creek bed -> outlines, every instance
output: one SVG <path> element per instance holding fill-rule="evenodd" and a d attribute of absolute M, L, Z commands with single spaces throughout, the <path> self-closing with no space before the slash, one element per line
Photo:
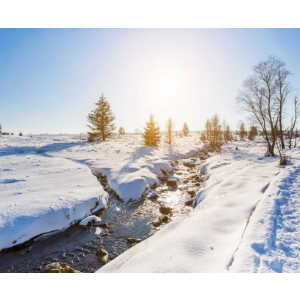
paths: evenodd
<path fill-rule="evenodd" d="M 12 272 L 30 273 L 40 272 L 44 265 L 54 262 L 63 262 L 68 264 L 73 268 L 82 272 L 94 272 L 103 266 L 96 255 L 96 251 L 100 248 L 104 248 L 109 254 L 109 260 L 112 260 L 125 251 L 133 246 L 127 242 L 127 238 L 136 238 L 144 240 L 151 236 L 168 223 L 162 222 L 160 226 L 154 223 L 161 214 L 160 207 L 165 206 L 172 208 L 172 212 L 169 216 L 169 221 L 189 214 L 193 208 L 185 204 L 201 186 L 204 180 L 199 171 L 202 162 L 194 157 L 195 165 L 188 165 L 184 160 L 173 162 L 174 170 L 174 174 L 179 180 L 177 186 L 168 186 L 166 181 L 162 181 L 162 186 L 152 189 L 159 194 L 158 199 L 151 199 L 147 196 L 143 197 L 141 201 L 127 204 L 117 199 L 113 192 L 109 192 L 110 196 L 108 207 L 103 211 L 98 212 L 102 220 L 102 226 L 90 226 L 84 229 L 78 225 L 74 225 L 62 232 L 30 243 L 25 246 L 7 249 L 0 252 L 0 273 Z M 101 177 L 99 180 L 101 184 L 105 185 L 105 178 Z"/>

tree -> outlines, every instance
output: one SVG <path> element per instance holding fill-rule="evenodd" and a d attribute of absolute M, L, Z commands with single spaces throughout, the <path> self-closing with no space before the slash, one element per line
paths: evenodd
<path fill-rule="evenodd" d="M 285 103 L 290 91 L 289 86 L 286 80 L 289 73 L 285 68 L 285 64 L 278 58 L 271 56 L 266 61 L 262 61 L 254 67 L 252 76 L 251 76 L 244 81 L 242 88 L 239 92 L 237 99 L 238 104 L 241 109 L 249 113 L 251 123 L 256 124 L 260 129 L 261 133 L 267 144 L 268 152 L 271 156 L 275 156 L 274 149 L 278 132 L 276 128 L 279 126 L 280 137 L 283 133 L 282 123 L 280 125 L 280 120 L 282 121 L 284 115 Z M 282 147 L 285 145 L 282 142 Z"/>
<path fill-rule="evenodd" d="M 124 127 L 120 126 L 122 127 L 119 127 L 119 134 L 125 134 L 125 130 Z"/>
<path fill-rule="evenodd" d="M 208 119 L 205 124 L 206 138 L 208 140 L 212 139 L 211 138 L 211 136 L 212 126 L 210 120 Z"/>
<path fill-rule="evenodd" d="M 140 133 L 140 131 L 137 127 L 134 131 L 134 132 L 136 135 Z"/>
<path fill-rule="evenodd" d="M 238 125 L 238 132 L 237 130 L 240 140 L 240 141 L 244 141 L 244 137 L 245 137 L 247 133 L 245 129 L 245 125 L 244 122 L 240 121 Z"/>
<path fill-rule="evenodd" d="M 232 136 L 229 124 L 224 121 L 223 124 L 224 128 L 223 126 L 223 137 L 226 144 L 231 141 L 233 140 L 233 136 Z"/>
<path fill-rule="evenodd" d="M 289 149 L 291 149 L 292 145 L 292 139 L 295 138 L 295 133 L 294 131 L 300 115 L 300 104 L 296 96 L 294 99 L 294 114 L 292 118 L 291 119 L 291 124 L 287 131 L 287 136 L 289 144 Z M 295 143 L 294 147 L 296 147 L 296 139 L 295 139 Z"/>
<path fill-rule="evenodd" d="M 112 112 L 109 104 L 103 94 L 102 94 L 100 98 L 97 103 L 95 103 L 96 107 L 88 116 L 88 120 L 92 125 L 87 126 L 93 131 L 87 133 L 89 136 L 87 140 L 91 142 L 103 140 L 104 141 L 111 136 L 116 128 L 115 124 L 112 122 L 116 119 Z"/>
<path fill-rule="evenodd" d="M 161 135 L 160 132 L 160 128 L 154 120 L 154 118 L 153 114 L 151 114 L 149 120 L 149 122 L 146 122 L 146 127 L 144 128 L 144 132 L 142 135 L 144 142 L 145 145 L 148 146 L 157 146 L 160 142 Z"/>
<path fill-rule="evenodd" d="M 22 132 L 19 132 L 19 136 L 23 136 Z"/>
<path fill-rule="evenodd" d="M 278 137 L 280 138 L 281 146 L 282 149 L 285 149 L 284 136 L 283 124 L 283 120 L 285 115 L 285 105 L 287 101 L 289 95 L 293 90 L 289 81 L 288 82 L 288 78 L 291 74 L 292 73 L 285 68 L 285 63 L 281 61 L 278 63 L 278 67 L 276 72 L 277 90 L 276 96 L 278 103 L 278 110 L 279 108 L 278 115 Z"/>
<path fill-rule="evenodd" d="M 188 136 L 190 131 L 189 132 L 189 128 L 186 123 L 184 123 L 182 131 L 183 135 L 184 136 Z"/>
<path fill-rule="evenodd" d="M 165 142 L 171 145 L 173 144 L 175 137 L 175 133 L 174 129 L 175 125 L 171 117 L 170 116 L 166 124 L 166 129 Z"/>
<path fill-rule="evenodd" d="M 257 127 L 253 125 L 252 127 L 251 125 L 251 127 L 248 134 L 248 139 L 251 141 L 253 141 L 257 135 Z"/>

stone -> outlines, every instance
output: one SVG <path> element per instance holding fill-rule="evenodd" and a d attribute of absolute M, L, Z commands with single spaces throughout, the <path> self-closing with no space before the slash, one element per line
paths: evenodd
<path fill-rule="evenodd" d="M 141 239 L 137 238 L 128 238 L 126 239 L 128 243 L 133 244 L 140 243 L 141 241 Z"/>
<path fill-rule="evenodd" d="M 159 198 L 159 194 L 155 191 L 153 191 L 149 196 L 150 199 L 155 199 Z"/>
<path fill-rule="evenodd" d="M 163 215 L 159 216 L 159 221 L 163 222 L 167 222 L 169 219 L 170 218 L 166 215 Z"/>
<path fill-rule="evenodd" d="M 193 204 L 194 200 L 187 200 L 189 201 L 185 201 L 185 205 L 187 206 L 191 206 Z"/>
<path fill-rule="evenodd" d="M 193 190 L 188 190 L 187 193 L 192 197 L 194 197 L 196 194 L 197 193 Z"/>
<path fill-rule="evenodd" d="M 165 206 L 160 206 L 160 208 L 159 209 L 161 213 L 166 214 L 170 214 L 172 212 L 172 208 Z"/>
<path fill-rule="evenodd" d="M 96 252 L 96 254 L 100 262 L 101 261 L 103 263 L 107 263 L 108 259 L 108 252 L 103 248 L 99 249 Z"/>
<path fill-rule="evenodd" d="M 53 262 L 55 263 L 51 263 L 42 268 L 42 273 L 81 273 L 81 272 L 74 269 L 69 266 L 69 265 L 65 263 Z"/>
<path fill-rule="evenodd" d="M 177 186 L 178 182 L 177 184 L 177 179 L 173 177 L 171 178 L 169 178 L 166 183 L 168 186 Z"/>

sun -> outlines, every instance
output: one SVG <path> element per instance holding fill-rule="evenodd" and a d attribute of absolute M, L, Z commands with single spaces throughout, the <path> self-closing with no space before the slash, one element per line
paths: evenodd
<path fill-rule="evenodd" d="M 179 73 L 178 70 L 170 69 L 164 69 L 166 70 L 161 70 L 155 77 L 154 83 L 154 87 L 161 96 L 172 96 L 176 95 L 179 91 L 181 87 L 182 83 L 180 71 Z"/>

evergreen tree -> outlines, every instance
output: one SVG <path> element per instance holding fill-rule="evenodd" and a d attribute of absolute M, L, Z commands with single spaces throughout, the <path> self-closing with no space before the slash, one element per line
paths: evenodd
<path fill-rule="evenodd" d="M 171 117 L 169 117 L 168 122 L 167 120 L 166 127 L 167 129 L 165 139 L 166 143 L 171 144 L 169 145 L 173 144 L 175 136 L 175 134 L 174 129 L 175 125 Z"/>
<path fill-rule="evenodd" d="M 188 136 L 189 134 L 189 128 L 185 122 L 183 126 L 182 132 L 184 136 Z"/>
<path fill-rule="evenodd" d="M 121 126 L 119 129 L 119 134 L 125 134 L 125 130 L 124 127 Z"/>
<path fill-rule="evenodd" d="M 257 130 L 256 126 L 252 125 L 254 126 L 251 126 L 248 136 L 248 139 L 251 141 L 253 141 L 257 135 Z"/>
<path fill-rule="evenodd" d="M 22 131 L 21 133 L 20 131 L 19 136 L 23 136 Z"/>
<path fill-rule="evenodd" d="M 115 124 L 112 122 L 116 119 L 110 108 L 110 104 L 106 100 L 103 93 L 97 103 L 95 103 L 96 107 L 88 116 L 88 120 L 92 125 L 87 126 L 93 131 L 87 133 L 89 136 L 87 140 L 91 142 L 103 140 L 104 141 L 111 136 L 116 128 Z"/>
<path fill-rule="evenodd" d="M 160 128 L 154 120 L 154 117 L 152 113 L 150 116 L 149 122 L 146 122 L 146 126 L 144 129 L 144 133 L 142 134 L 145 146 L 156 146 L 159 144 L 161 136 L 160 132 Z"/>
<path fill-rule="evenodd" d="M 238 125 L 238 134 L 240 138 L 241 141 L 243 141 L 245 136 L 246 136 L 247 133 L 245 129 L 245 125 L 244 122 L 240 121 Z"/>

